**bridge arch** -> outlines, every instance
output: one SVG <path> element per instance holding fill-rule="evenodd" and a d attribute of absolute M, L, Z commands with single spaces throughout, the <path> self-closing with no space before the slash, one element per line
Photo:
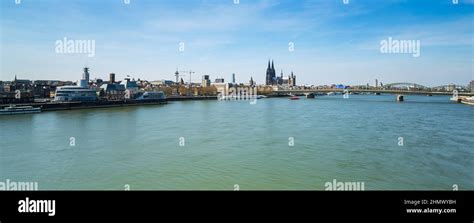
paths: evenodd
<path fill-rule="evenodd" d="M 403 82 L 399 82 L 397 83 L 391 83 L 383 85 L 384 88 L 407 88 L 424 89 L 428 89 L 430 88 L 419 84 L 413 83 Z"/>

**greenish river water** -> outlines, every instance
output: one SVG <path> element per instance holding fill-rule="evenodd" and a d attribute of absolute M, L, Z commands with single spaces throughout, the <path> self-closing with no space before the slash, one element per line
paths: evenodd
<path fill-rule="evenodd" d="M 349 182 L 364 182 L 365 190 L 417 189 L 429 189 L 452 190 L 454 183 L 461 189 L 474 189 L 474 106 L 451 103 L 448 97 L 407 96 L 405 102 L 397 103 L 394 95 L 351 95 L 348 100 L 339 95 L 292 101 L 285 98 L 260 99 L 254 106 L 247 101 L 196 101 L 174 102 L 164 105 L 49 112 L 28 115 L 0 116 L 0 181 L 36 181 L 40 190 L 61 189 L 79 189 L 122 190 L 129 186 L 131 190 L 148 189 L 212 189 L 233 190 L 236 183 L 241 190 L 252 189 L 309 189 L 324 190 L 326 182 L 338 181 Z"/>

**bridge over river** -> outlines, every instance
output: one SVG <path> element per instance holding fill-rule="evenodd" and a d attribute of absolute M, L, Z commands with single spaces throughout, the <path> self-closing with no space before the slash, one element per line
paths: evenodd
<path fill-rule="evenodd" d="M 435 95 L 452 95 L 453 97 L 462 96 L 474 96 L 474 92 L 469 91 L 466 86 L 452 84 L 448 85 L 433 87 L 427 87 L 419 84 L 413 83 L 399 82 L 401 83 L 392 83 L 383 85 L 379 87 L 369 87 L 364 85 L 354 86 L 344 89 L 333 88 L 309 89 L 287 90 L 281 90 L 273 91 L 274 95 L 281 96 L 291 94 L 301 95 L 330 93 L 331 92 L 338 93 L 373 94 L 393 94 L 403 98 L 404 95 L 426 95 L 430 96 Z"/>
<path fill-rule="evenodd" d="M 298 89 L 296 90 L 279 90 L 273 91 L 273 94 L 282 96 L 283 95 L 295 94 L 298 95 L 314 93 L 315 94 L 328 93 L 332 92 L 337 93 L 357 93 L 364 94 L 362 93 L 383 94 L 406 95 L 445 95 L 445 96 L 454 94 L 454 92 L 444 91 L 438 91 L 416 90 L 402 90 L 380 89 Z M 458 92 L 458 96 L 474 96 L 474 92 Z"/>

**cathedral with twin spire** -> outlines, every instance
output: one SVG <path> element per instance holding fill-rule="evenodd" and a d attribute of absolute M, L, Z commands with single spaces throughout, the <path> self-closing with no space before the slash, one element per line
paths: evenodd
<path fill-rule="evenodd" d="M 272 59 L 271 64 L 270 63 L 270 59 L 268 62 L 268 65 L 266 73 L 266 85 L 281 85 L 296 86 L 296 76 L 295 76 L 292 71 L 291 74 L 287 79 L 283 78 L 283 71 L 281 71 L 281 73 L 279 77 L 276 76 L 276 72 L 274 67 L 274 63 Z"/>

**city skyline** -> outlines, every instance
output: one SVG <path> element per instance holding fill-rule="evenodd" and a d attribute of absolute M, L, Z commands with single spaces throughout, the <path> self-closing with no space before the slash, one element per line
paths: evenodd
<path fill-rule="evenodd" d="M 380 2 L 351 0 L 348 5 L 340 1 L 329 2 L 321 1 L 238 1 L 238 5 L 231 1 L 164 1 L 159 3 L 131 0 L 129 4 L 119 1 L 70 1 L 66 2 L 26 1 L 17 4 L 13 1 L 2 1 L 1 80 L 12 80 L 15 74 L 22 79 L 42 79 L 77 80 L 80 75 L 80 69 L 85 66 L 91 67 L 91 77 L 106 79 L 109 73 L 116 73 L 119 80 L 129 75 L 146 80 L 174 79 L 173 75 L 176 70 L 194 70 L 193 82 L 199 82 L 203 75 L 210 75 L 212 80 L 219 77 L 229 80 L 234 72 L 238 82 L 247 83 L 251 76 L 259 84 L 264 84 L 266 64 L 271 57 L 275 62 L 275 68 L 278 73 L 283 70 L 285 78 L 293 71 L 298 78 L 298 84 L 320 85 L 341 83 L 351 85 L 371 83 L 376 79 L 385 83 L 412 82 L 428 86 L 437 86 L 451 83 L 465 85 L 474 79 L 472 25 L 474 1 L 461 1 L 457 4 L 447 1 L 434 2 L 426 1 L 388 1 Z M 406 54 L 382 54 L 379 43 L 389 38 L 420 41 L 420 56 L 416 57 Z M 94 55 L 58 53 L 55 43 L 66 38 L 72 40 L 94 40 Z M 101 13 L 106 8 L 107 14 Z"/>

